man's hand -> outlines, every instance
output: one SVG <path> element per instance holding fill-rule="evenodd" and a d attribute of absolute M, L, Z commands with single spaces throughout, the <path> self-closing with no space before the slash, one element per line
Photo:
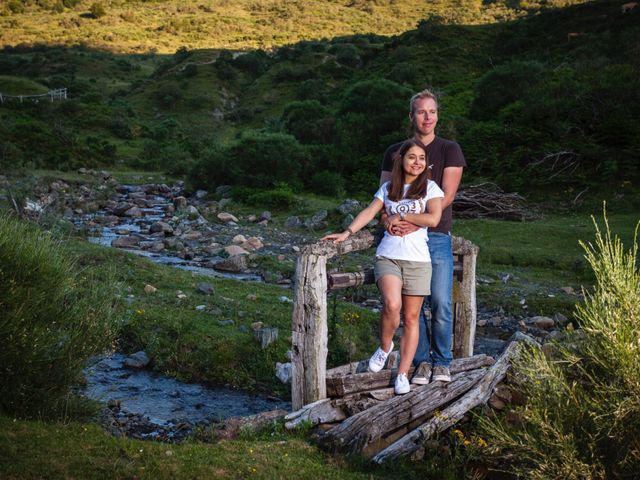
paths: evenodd
<path fill-rule="evenodd" d="M 389 216 L 385 211 L 381 217 L 381 222 L 386 230 L 390 235 L 399 236 L 403 236 L 410 233 L 417 231 L 420 227 L 416 225 L 406 221 L 400 219 L 398 215 Z"/>

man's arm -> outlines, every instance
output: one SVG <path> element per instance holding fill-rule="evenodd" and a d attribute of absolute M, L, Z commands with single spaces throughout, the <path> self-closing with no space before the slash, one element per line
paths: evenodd
<path fill-rule="evenodd" d="M 462 178 L 463 171 L 463 167 L 446 167 L 443 172 L 442 183 L 441 188 L 445 195 L 442 204 L 443 210 L 453 203 Z"/>

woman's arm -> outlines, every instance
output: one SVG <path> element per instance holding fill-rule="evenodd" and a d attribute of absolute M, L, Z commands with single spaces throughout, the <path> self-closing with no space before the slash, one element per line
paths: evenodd
<path fill-rule="evenodd" d="M 404 216 L 404 221 L 423 227 L 436 227 L 440 221 L 442 213 L 442 197 L 436 197 L 427 201 L 427 213 L 415 214 L 409 213 Z M 388 218 L 388 222 L 393 226 L 396 223 L 403 221 L 398 213 Z"/>
<path fill-rule="evenodd" d="M 322 240 L 334 240 L 334 243 L 338 243 L 347 239 L 350 235 L 355 233 L 367 225 L 382 209 L 384 205 L 380 199 L 375 198 L 369 205 L 358 214 L 345 231 L 339 234 L 330 234 L 322 237 Z"/>

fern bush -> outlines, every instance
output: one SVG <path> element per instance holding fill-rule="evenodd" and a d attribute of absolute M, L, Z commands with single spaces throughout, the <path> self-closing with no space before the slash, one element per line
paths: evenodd
<path fill-rule="evenodd" d="M 23 417 L 57 417 L 66 413 L 68 407 L 74 404 L 69 387 L 79 379 L 83 367 L 88 358 L 110 347 L 115 338 L 115 329 L 113 321 L 113 296 L 109 290 L 109 283 L 98 286 L 90 272 L 79 270 L 57 241 L 37 228 L 6 214 L 0 214 L 0 330 L 0 412 Z"/>
<path fill-rule="evenodd" d="M 521 380 L 527 403 L 519 412 L 520 422 L 511 423 L 499 418 L 481 420 L 481 426 L 491 440 L 489 444 L 504 461 L 508 470 L 529 479 L 562 478 L 566 480 L 611 478 L 616 479 L 636 478 L 640 465 L 640 274 L 636 264 L 638 256 L 637 228 L 632 247 L 626 251 L 618 237 L 611 234 L 605 215 L 605 229 L 602 233 L 596 223 L 595 243 L 581 243 L 586 252 L 585 257 L 593 270 L 596 280 L 592 293 L 585 292 L 585 301 L 575 309 L 582 328 L 568 335 L 566 340 L 557 344 L 551 359 L 538 350 L 527 351 L 515 365 L 515 377 Z"/>

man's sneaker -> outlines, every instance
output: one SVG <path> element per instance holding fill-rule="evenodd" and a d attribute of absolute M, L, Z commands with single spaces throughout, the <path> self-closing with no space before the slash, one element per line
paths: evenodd
<path fill-rule="evenodd" d="M 401 373 L 396 376 L 394 390 L 396 395 L 400 395 L 408 393 L 410 390 L 410 386 L 409 382 L 405 373 Z"/>
<path fill-rule="evenodd" d="M 433 381 L 437 381 L 450 382 L 451 380 L 450 372 L 448 368 L 443 366 L 434 366 L 433 369 L 433 375 L 432 379 Z"/>
<path fill-rule="evenodd" d="M 411 380 L 411 384 L 421 385 L 425 385 L 429 383 L 431 375 L 431 365 L 427 362 L 421 362 L 415 370 L 414 374 Z"/>
<path fill-rule="evenodd" d="M 393 351 L 394 346 L 393 341 L 388 352 L 385 352 L 380 346 L 372 356 L 369 361 L 369 371 L 374 372 L 379 372 L 384 366 L 386 362 L 388 356 L 391 351 Z"/>

